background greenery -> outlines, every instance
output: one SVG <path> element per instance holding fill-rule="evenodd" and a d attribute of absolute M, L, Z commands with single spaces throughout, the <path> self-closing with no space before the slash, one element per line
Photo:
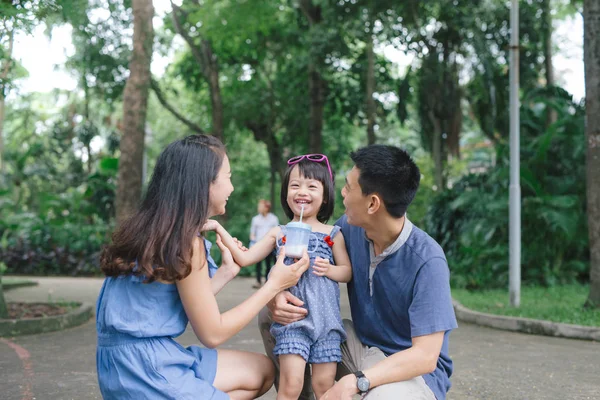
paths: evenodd
<path fill-rule="evenodd" d="M 318 59 L 318 71 L 326 83 L 321 150 L 328 155 L 337 176 L 338 193 L 351 163 L 347 153 L 368 143 L 369 117 L 375 118 L 375 141 L 404 147 L 414 156 L 423 174 L 421 188 L 407 215 L 440 242 L 448 257 L 454 288 L 506 288 L 508 283 L 508 3 L 496 0 L 338 2 L 312 1 L 320 9 L 321 23 L 310 25 L 295 1 L 273 0 L 205 1 L 185 5 L 187 32 L 209 42 L 219 62 L 219 75 L 224 115 L 224 137 L 232 164 L 234 190 L 223 222 L 233 235 L 247 242 L 249 225 L 259 199 L 278 197 L 279 174 L 273 176 L 265 131 L 278 143 L 280 159 L 307 152 L 310 137 L 307 68 Z M 10 274 L 65 275 L 99 275 L 98 254 L 114 227 L 114 209 L 123 90 L 131 44 L 131 2 L 127 0 L 58 0 L 50 2 L 30 1 L 24 6 L 0 3 L 3 26 L 0 41 L 0 57 L 13 63 L 11 73 L 0 80 L 4 107 L 2 165 L 0 184 L 0 257 Z M 565 18 L 580 10 L 577 2 L 532 0 L 521 2 L 521 141 L 523 283 L 547 287 L 589 281 L 589 250 L 585 212 L 584 107 L 545 75 L 549 59 L 544 45 L 551 31 L 539 10 L 552 10 L 553 19 Z M 168 143 L 194 131 L 165 107 L 167 103 L 190 122 L 208 131 L 212 128 L 210 90 L 188 46 L 183 45 L 169 14 L 156 31 L 154 56 L 175 53 L 163 76 L 153 77 L 162 91 L 150 94 L 145 150 L 146 182 L 159 152 Z M 28 32 L 42 23 L 50 34 L 54 26 L 72 25 L 75 52 L 62 67 L 79 80 L 77 91 L 21 94 L 18 81 L 28 72 L 10 57 L 10 35 Z M 413 57 L 408 69 L 383 56 L 385 47 L 392 47 Z M 375 113 L 366 109 L 366 93 L 369 74 L 375 80 Z M 375 47 L 375 69 L 368 69 L 368 43 Z M 338 195 L 334 220 L 344 212 Z M 276 201 L 275 211 L 283 223 L 286 219 Z"/>

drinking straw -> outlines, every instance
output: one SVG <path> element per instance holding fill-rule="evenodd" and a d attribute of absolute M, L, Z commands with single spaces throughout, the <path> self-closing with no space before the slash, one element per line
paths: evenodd
<path fill-rule="evenodd" d="M 302 204 L 301 207 L 300 219 L 300 223 L 302 222 L 302 218 L 304 209 L 304 204 Z"/>

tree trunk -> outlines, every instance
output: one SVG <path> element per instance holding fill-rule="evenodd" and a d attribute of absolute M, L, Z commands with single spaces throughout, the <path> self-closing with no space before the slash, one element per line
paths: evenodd
<path fill-rule="evenodd" d="M 153 30 L 152 21 L 154 10 L 151 0 L 133 0 L 132 4 L 134 20 L 133 52 L 130 64 L 130 74 L 124 90 L 123 105 L 123 136 L 120 142 L 120 153 L 118 180 L 116 199 L 117 221 L 121 222 L 133 213 L 137 207 L 141 197 L 142 187 L 143 162 L 145 127 L 147 110 L 148 94 L 150 83 L 150 69 L 153 40 Z"/>
<path fill-rule="evenodd" d="M 551 13 L 550 0 L 543 0 L 542 8 L 543 44 L 544 59 L 545 71 L 546 85 L 550 86 L 554 85 L 554 77 L 552 59 L 552 17 Z"/>
<path fill-rule="evenodd" d="M 5 175 L 4 160 L 4 146 L 3 131 L 3 127 L 5 115 L 5 100 L 4 95 L 0 92 L 0 183 L 3 183 Z"/>
<path fill-rule="evenodd" d="M 323 64 L 323 55 L 313 48 L 310 49 L 308 68 L 310 107 L 309 135 L 309 153 L 322 153 L 323 149 L 322 137 L 324 105 L 325 101 L 325 91 L 326 83 L 322 77 L 320 70 Z M 309 22 L 310 30 L 309 34 L 313 41 L 316 35 L 314 26 L 322 22 L 321 10 L 321 6 L 315 6 L 311 0 L 299 0 L 300 7 Z"/>
<path fill-rule="evenodd" d="M 272 205 L 278 204 L 277 181 L 277 175 L 282 178 L 281 161 L 279 154 L 279 146 L 272 146 L 269 152 L 270 170 L 271 179 L 270 184 L 270 200 Z"/>
<path fill-rule="evenodd" d="M 273 131 L 273 129 L 266 124 L 254 122 L 246 122 L 245 125 L 253 134 L 255 140 L 265 143 L 269 158 L 271 175 L 270 190 L 270 200 L 273 206 L 276 203 L 277 196 L 276 191 L 276 177 L 278 174 L 281 180 L 283 173 L 281 159 L 281 147 Z"/>
<path fill-rule="evenodd" d="M 589 235 L 590 259 L 590 292 L 586 304 L 591 307 L 600 308 L 600 173 L 600 42 L 600 2 L 596 0 L 584 0 L 584 56 L 586 100 L 586 125 L 585 123 L 587 148 L 586 162 L 587 178 L 586 182 L 587 188 L 587 211 Z"/>
<path fill-rule="evenodd" d="M 372 34 L 369 34 L 366 47 L 366 52 L 368 64 L 367 65 L 366 88 L 367 133 L 368 143 L 370 145 L 376 142 L 375 130 L 376 112 L 376 107 L 375 100 L 373 97 L 375 89 L 375 58 L 373 46 L 374 38 Z"/>
<path fill-rule="evenodd" d="M 554 86 L 555 82 L 554 75 L 554 70 L 552 62 L 552 20 L 550 0 L 543 0 L 542 7 L 543 45 L 545 72 L 546 86 L 549 87 Z M 549 107 L 546 116 L 546 127 L 557 121 L 557 113 L 553 108 Z"/>
<path fill-rule="evenodd" d="M 309 68 L 309 81 L 310 103 L 309 142 L 309 153 L 322 153 L 323 149 L 322 142 L 323 114 L 324 102 L 324 82 L 316 66 L 314 61 L 311 61 Z"/>
<path fill-rule="evenodd" d="M 5 100 L 8 90 L 4 83 L 0 83 L 0 88 L 0 183 L 4 178 L 5 174 L 4 159 L 4 147 L 3 130 L 5 115 Z M 5 57 L 5 62 L 0 73 L 0 82 L 6 82 L 12 66 L 12 54 L 14 42 L 14 33 L 12 29 L 8 33 L 8 51 Z"/>
<path fill-rule="evenodd" d="M 86 75 L 87 75 L 87 71 L 84 71 L 82 79 L 82 83 L 84 90 L 84 111 L 85 123 L 89 125 L 91 123 L 90 118 L 90 111 L 89 102 L 90 104 L 89 86 Z M 88 175 L 91 174 L 92 168 L 92 156 L 90 142 L 88 141 L 84 144 L 86 149 L 87 155 L 87 171 Z"/>
<path fill-rule="evenodd" d="M 8 317 L 8 311 L 6 303 L 3 292 L 2 281 L 2 277 L 0 273 L 0 319 L 7 319 Z"/>
<path fill-rule="evenodd" d="M 210 43 L 206 40 L 202 40 L 201 48 L 204 55 L 204 59 L 207 66 L 205 76 L 209 85 L 212 111 L 212 134 L 224 142 L 223 110 L 222 98 L 221 95 L 219 81 L 219 69 L 217 57 L 213 52 Z"/>
<path fill-rule="evenodd" d="M 443 162 L 442 139 L 442 128 L 440 120 L 435 116 L 433 111 L 429 111 L 429 116 L 431 121 L 434 128 L 433 136 L 432 141 L 432 150 L 434 162 L 434 173 L 435 183 L 437 187 L 437 190 L 442 191 L 444 188 L 444 166 Z"/>

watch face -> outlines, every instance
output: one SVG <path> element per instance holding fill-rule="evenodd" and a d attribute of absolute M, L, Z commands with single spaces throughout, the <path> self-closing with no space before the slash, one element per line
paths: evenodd
<path fill-rule="evenodd" d="M 369 380 L 363 377 L 359 377 L 357 381 L 357 385 L 358 389 L 362 392 L 364 392 L 368 391 L 370 383 Z"/>

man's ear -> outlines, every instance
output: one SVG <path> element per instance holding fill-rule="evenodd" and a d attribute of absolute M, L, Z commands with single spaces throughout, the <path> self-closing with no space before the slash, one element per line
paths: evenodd
<path fill-rule="evenodd" d="M 369 195 L 370 199 L 369 198 L 368 214 L 374 215 L 383 205 L 382 201 L 379 195 L 377 194 L 373 194 Z"/>

